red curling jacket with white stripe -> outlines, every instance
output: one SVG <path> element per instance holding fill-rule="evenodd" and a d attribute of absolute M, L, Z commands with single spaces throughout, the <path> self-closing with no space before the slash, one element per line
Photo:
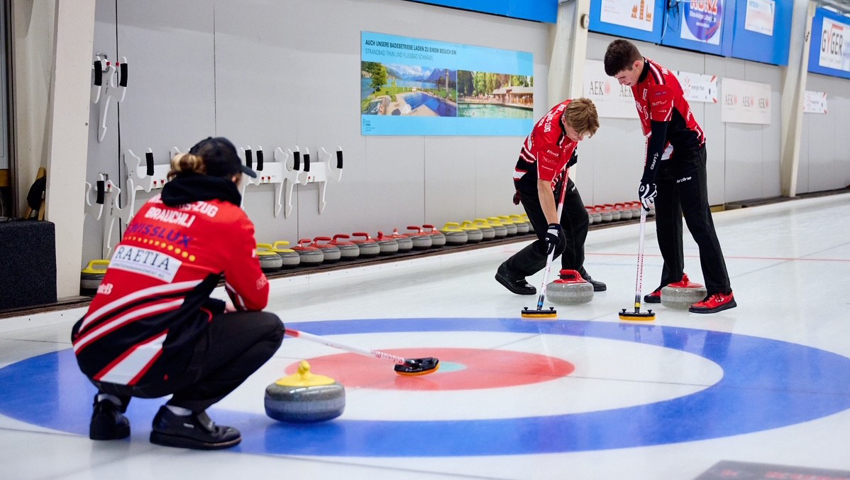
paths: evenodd
<path fill-rule="evenodd" d="M 680 82 L 672 72 L 651 59 L 644 58 L 644 66 L 637 84 L 631 87 L 643 132 L 647 139 L 646 167 L 657 171 L 657 161 L 688 155 L 698 150 L 705 142 L 705 134 L 696 120 L 684 95 Z"/>
<path fill-rule="evenodd" d="M 147 202 L 132 219 L 120 243 L 115 247 L 108 270 L 85 316 L 76 323 L 72 332 L 73 348 L 82 371 L 94 381 L 138 386 L 165 381 L 185 369 L 195 349 L 195 345 L 214 315 L 224 311 L 224 301 L 208 298 L 223 275 L 227 292 L 237 310 L 262 310 L 268 303 L 269 285 L 257 258 L 253 224 L 239 206 L 239 193 L 232 181 L 195 175 L 182 198 L 194 198 L 197 191 L 205 191 L 200 200 L 180 205 L 166 205 L 159 194 Z M 182 184 L 176 179 L 166 184 L 166 190 L 173 191 Z"/>

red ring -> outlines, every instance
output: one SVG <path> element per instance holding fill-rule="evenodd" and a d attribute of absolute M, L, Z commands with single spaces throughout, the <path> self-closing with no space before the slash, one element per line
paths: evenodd
<path fill-rule="evenodd" d="M 558 358 L 539 354 L 504 350 L 490 350 L 459 348 L 384 349 L 386 353 L 407 358 L 437 357 L 446 368 L 427 375 L 415 376 L 396 375 L 391 362 L 351 353 L 336 354 L 307 359 L 312 373 L 330 377 L 349 388 L 363 388 L 429 391 L 465 390 L 509 387 L 543 382 L 568 376 L 575 370 L 574 364 Z M 299 361 L 288 366 L 285 370 L 288 375 L 297 372 Z M 464 369 L 450 369 L 459 364 Z"/>

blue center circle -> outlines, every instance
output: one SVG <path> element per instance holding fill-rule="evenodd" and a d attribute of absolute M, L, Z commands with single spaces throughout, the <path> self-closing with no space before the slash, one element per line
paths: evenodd
<path fill-rule="evenodd" d="M 277 422 L 260 413 L 213 409 L 211 416 L 219 423 L 237 426 L 243 432 L 243 443 L 235 449 L 258 454 L 381 457 L 506 455 L 585 451 L 667 444 L 724 437 L 783 427 L 824 417 L 850 408 L 850 358 L 803 345 L 743 335 L 678 327 L 582 321 L 529 322 L 514 318 L 425 318 L 405 319 L 350 320 L 291 323 L 288 327 L 320 335 L 437 332 L 500 332 L 551 335 L 564 335 L 639 343 L 691 353 L 715 362 L 723 368 L 724 376 L 718 383 L 689 395 L 647 404 L 592 412 L 500 419 L 414 421 L 335 420 L 318 424 L 296 425 Z M 71 349 L 34 357 L 0 369 L 0 414 L 52 429 L 87 435 L 94 389 L 78 369 Z M 162 400 L 134 399 L 128 412 L 135 435 L 148 435 L 149 423 Z"/>

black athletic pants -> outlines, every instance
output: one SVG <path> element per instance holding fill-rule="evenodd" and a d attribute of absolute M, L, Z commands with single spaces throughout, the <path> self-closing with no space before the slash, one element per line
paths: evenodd
<path fill-rule="evenodd" d="M 560 221 L 563 231 L 562 239 L 563 248 L 561 252 L 556 252 L 556 257 L 561 254 L 561 264 L 563 269 L 577 270 L 584 278 L 587 274 L 583 266 L 585 257 L 584 246 L 589 226 L 589 218 L 581 197 L 573 181 L 568 179 L 567 189 Z M 515 254 L 505 262 L 510 275 L 515 278 L 523 278 L 539 271 L 545 267 L 547 258 L 546 245 L 544 240 L 548 225 L 536 191 L 532 195 L 520 189 L 521 202 L 532 224 L 538 239 Z M 553 193 L 557 207 L 559 199 L 561 184 Z"/>
<path fill-rule="evenodd" d="M 683 238 L 682 219 L 683 215 L 688 228 L 699 248 L 701 267 L 708 294 L 729 293 L 731 288 L 725 262 L 713 222 L 708 200 L 706 166 L 706 150 L 704 145 L 698 151 L 684 156 L 676 157 L 661 162 L 656 180 L 657 189 L 655 222 L 659 246 L 664 262 L 660 287 L 681 281 L 684 269 Z"/>
<path fill-rule="evenodd" d="M 189 365 L 182 377 L 172 378 L 166 383 L 141 387 L 95 382 L 99 392 L 117 396 L 122 401 L 122 411 L 125 411 L 131 397 L 154 398 L 174 394 L 167 404 L 188 409 L 198 414 L 219 401 L 234 390 L 269 359 L 278 349 L 284 337 L 284 325 L 275 314 L 260 311 L 223 313 L 214 316 L 205 334 L 197 343 Z"/>

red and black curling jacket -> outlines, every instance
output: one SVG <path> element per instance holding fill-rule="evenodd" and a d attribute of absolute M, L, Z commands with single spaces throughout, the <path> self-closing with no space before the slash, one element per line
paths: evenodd
<path fill-rule="evenodd" d="M 240 207 L 241 197 L 235 184 L 227 179 L 190 174 L 176 178 L 166 184 L 161 194 L 148 201 L 133 218 L 111 257 L 109 268 L 85 316 L 74 325 L 72 333 L 73 348 L 82 371 L 94 381 L 126 385 L 143 385 L 168 381 L 168 377 L 185 369 L 194 351 L 197 340 L 207 327 L 213 316 L 224 311 L 225 303 L 209 296 L 223 276 L 226 290 L 237 310 L 262 310 L 268 303 L 269 285 L 257 258 L 253 224 Z"/>
<path fill-rule="evenodd" d="M 564 114 L 571 100 L 567 100 L 555 106 L 537 122 L 523 144 L 515 169 L 514 178 L 516 189 L 532 195 L 537 195 L 537 183 L 538 179 L 550 181 L 553 191 L 562 180 L 567 169 L 577 162 L 577 158 L 574 154 L 578 143 L 573 141 L 567 136 Z"/>

